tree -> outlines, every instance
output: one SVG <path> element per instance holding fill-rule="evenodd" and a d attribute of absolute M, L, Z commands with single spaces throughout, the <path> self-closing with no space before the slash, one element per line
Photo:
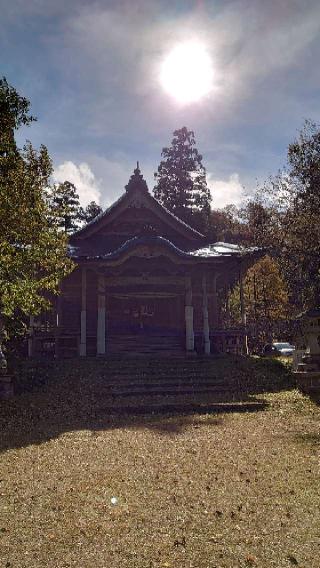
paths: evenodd
<path fill-rule="evenodd" d="M 247 206 L 247 220 L 252 243 L 265 247 L 277 259 L 289 287 L 291 301 L 295 306 L 296 313 L 320 302 L 320 226 L 319 222 L 320 208 L 320 126 L 307 120 L 298 137 L 288 148 L 287 166 L 277 175 L 269 179 Z"/>
<path fill-rule="evenodd" d="M 154 189 L 154 195 L 166 208 L 178 217 L 202 232 L 207 232 L 210 209 L 211 195 L 206 180 L 206 170 L 202 163 L 202 157 L 195 146 L 195 141 L 194 132 L 184 127 L 174 132 L 171 146 L 163 148 L 161 155 L 163 159 L 154 175 L 156 182 Z"/>
<path fill-rule="evenodd" d="M 85 209 L 81 208 L 80 215 L 81 220 L 87 223 L 91 222 L 94 219 L 100 214 L 101 214 L 103 210 L 101 206 L 98 205 L 95 201 L 91 201 L 87 206 Z"/>
<path fill-rule="evenodd" d="M 238 212 L 242 223 L 242 240 L 243 244 L 248 244 L 254 246 L 258 246 L 262 247 L 268 245 L 272 239 L 272 210 L 257 196 L 254 198 L 249 200 L 245 206 Z"/>
<path fill-rule="evenodd" d="M 296 201 L 302 200 L 305 204 L 307 198 L 310 205 L 319 208 L 320 202 L 319 185 L 320 187 L 320 126 L 310 120 L 306 120 L 302 129 L 299 134 L 298 138 L 294 142 L 289 145 L 288 152 L 288 162 L 290 170 L 291 185 L 293 186 L 294 197 Z"/>
<path fill-rule="evenodd" d="M 320 206 L 320 125 L 310 121 L 306 121 L 297 139 L 288 147 L 288 173 L 287 192 L 290 198 L 290 207 L 284 220 L 284 230 L 286 234 L 285 245 L 290 256 L 289 261 L 291 276 L 300 290 L 300 303 L 305 307 L 319 303 L 320 299 L 320 226 L 319 222 Z"/>
<path fill-rule="evenodd" d="M 286 323 L 290 314 L 290 308 L 288 288 L 277 261 L 266 255 L 255 263 L 248 271 L 243 283 L 244 297 L 246 309 L 247 323 L 256 342 L 262 344 L 273 339 L 273 335 L 278 335 L 285 331 Z M 241 322 L 240 305 L 240 287 L 238 284 L 231 293 L 230 302 L 230 307 L 233 319 L 237 323 Z"/>
<path fill-rule="evenodd" d="M 208 231 L 207 235 L 212 242 L 221 241 L 231 243 L 239 243 L 245 241 L 246 231 L 246 226 L 239 217 L 240 211 L 233 205 L 228 205 L 220 209 L 211 209 L 209 219 Z"/>
<path fill-rule="evenodd" d="M 244 286 L 245 297 L 247 309 L 247 315 L 248 321 L 275 320 L 286 319 L 289 312 L 289 303 L 287 285 L 280 271 L 278 263 L 268 255 L 266 255 L 252 266 L 248 271 L 245 279 Z"/>
<path fill-rule="evenodd" d="M 54 216 L 48 205 L 46 193 L 51 181 L 52 165 L 47 150 L 43 145 L 37 152 L 28 141 L 22 150 L 18 150 L 13 133 L 22 125 L 29 125 L 34 119 L 29 113 L 30 102 L 18 94 L 15 88 L 9 85 L 3 78 L 0 83 L 0 222 L 1 229 L 0 240 L 0 315 L 2 334 L 8 319 L 22 320 L 26 315 L 39 313 L 42 309 L 48 306 L 48 296 L 57 293 L 60 279 L 71 271 L 73 266 L 66 254 L 66 236 L 59 231 Z"/>
<path fill-rule="evenodd" d="M 56 219 L 58 220 L 58 226 L 68 234 L 72 233 L 79 228 L 79 223 L 82 219 L 82 211 L 80 207 L 79 197 L 75 185 L 68 181 L 55 185 L 49 198 L 52 210 Z"/>
<path fill-rule="evenodd" d="M 0 162 L 1 174 L 3 177 L 10 168 L 12 161 L 18 157 L 18 151 L 14 137 L 14 131 L 23 125 L 28 125 L 37 119 L 29 114 L 29 110 L 30 104 L 28 100 L 17 93 L 16 89 L 8 84 L 4 76 L 0 81 Z"/>

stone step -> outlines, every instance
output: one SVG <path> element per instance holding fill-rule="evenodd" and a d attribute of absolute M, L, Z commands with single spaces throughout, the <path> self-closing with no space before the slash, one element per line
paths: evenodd
<path fill-rule="evenodd" d="M 236 378 L 228 378 L 227 380 L 223 380 L 213 377 L 209 378 L 205 377 L 197 377 L 196 379 L 193 377 L 187 378 L 185 377 L 178 380 L 174 376 L 170 381 L 170 377 L 149 377 L 147 381 L 145 377 L 129 378 L 125 379 L 122 377 L 119 378 L 113 377 L 99 382 L 99 388 L 102 390 L 107 389 L 105 390 L 127 387 L 125 388 L 140 389 L 142 388 L 147 389 L 153 387 L 165 388 L 174 387 L 178 388 L 185 387 L 194 387 L 194 388 L 206 386 L 229 386 L 235 384 L 241 384 L 245 381 L 240 381 Z"/>
<path fill-rule="evenodd" d="M 113 372 L 120 374 L 134 372 L 137 374 L 148 374 L 156 372 L 159 374 L 165 374 L 169 371 L 173 374 L 179 374 L 187 372 L 191 374 L 196 374 L 203 371 L 212 373 L 214 370 L 214 366 L 207 361 L 202 362 L 198 364 L 189 364 L 184 361 L 176 360 L 172 361 L 169 363 L 163 363 L 156 361 L 151 365 L 145 365 L 134 359 L 130 365 L 126 359 L 126 364 L 119 364 L 112 362 L 107 362 L 101 370 L 105 369 L 107 375 Z"/>
<path fill-rule="evenodd" d="M 182 387 L 164 387 L 139 389 L 135 389 L 131 388 L 127 390 L 123 389 L 111 389 L 109 393 L 104 393 L 108 396 L 111 396 L 112 398 L 121 397 L 144 396 L 142 397 L 157 395 L 172 396 L 177 395 L 192 395 L 197 394 L 220 393 L 230 392 L 241 389 L 233 389 L 228 385 L 221 386 L 220 384 L 216 386 L 208 387 L 203 387 L 203 388 L 195 386 L 194 388 Z M 103 396 L 103 393 L 100 393 L 100 396 Z"/>
<path fill-rule="evenodd" d="M 106 406 L 110 407 L 115 404 L 119 406 L 127 405 L 142 406 L 154 404 L 185 404 L 189 403 L 196 404 L 211 404 L 219 402 L 228 402 L 243 399 L 244 391 L 235 388 L 233 389 L 223 389 L 210 392 L 199 392 L 195 391 L 187 393 L 183 392 L 147 392 L 143 391 L 139 393 L 137 392 L 131 392 L 115 394 L 101 394 L 97 391 L 95 394 L 98 406 L 102 408 Z"/>
<path fill-rule="evenodd" d="M 119 380 L 132 380 L 133 382 L 136 380 L 145 380 L 146 382 L 150 380 L 157 380 L 162 381 L 166 380 L 170 381 L 174 380 L 179 381 L 189 380 L 193 381 L 202 380 L 214 380 L 218 377 L 221 381 L 221 375 L 216 375 L 212 369 L 207 369 L 205 368 L 196 370 L 188 369 L 182 369 L 179 371 L 176 369 L 167 369 L 167 371 L 158 368 L 154 371 L 150 370 L 140 370 L 136 367 L 135 369 L 111 371 L 113 370 L 105 371 L 101 370 L 99 375 L 102 380 L 115 382 Z M 234 373 L 231 378 L 237 378 L 244 375 Z M 226 373 L 226 378 L 231 374 Z"/>
<path fill-rule="evenodd" d="M 216 402 L 212 403 L 204 402 L 187 402 L 163 403 L 143 404 L 113 405 L 109 407 L 104 407 L 99 409 L 97 415 L 103 417 L 109 416 L 136 415 L 177 414 L 181 415 L 190 414 L 204 414 L 217 413 L 240 412 L 255 412 L 259 410 L 264 410 L 267 404 L 263 402 L 250 401 L 246 402 Z"/>
<path fill-rule="evenodd" d="M 166 354 L 167 356 L 171 353 L 179 352 L 183 353 L 184 345 L 180 337 L 160 335 L 143 335 L 137 334 L 135 335 L 116 335 L 118 336 L 111 335 L 108 337 L 107 348 L 108 354 L 123 354 L 123 356 L 131 355 L 136 353 L 149 355 L 152 354 Z"/>
<path fill-rule="evenodd" d="M 161 344 L 183 346 L 183 344 L 180 340 L 164 338 L 158 338 L 153 337 L 145 339 L 146 338 L 142 338 L 136 337 L 138 338 L 122 339 L 117 339 L 109 338 L 107 345 L 137 345 L 135 344 L 144 345 L 157 345 Z"/>
<path fill-rule="evenodd" d="M 182 357 L 174 358 L 176 357 L 170 355 L 167 358 L 154 356 L 150 357 L 144 356 L 140 357 L 134 354 L 131 359 L 126 359 L 119 355 L 120 356 L 115 355 L 109 356 L 105 359 L 101 359 L 106 366 L 117 366 L 119 365 L 128 367 L 132 366 L 135 362 L 139 362 L 139 366 L 148 368 L 152 367 L 156 364 L 160 364 L 163 366 L 183 364 L 186 366 L 197 366 L 203 364 L 212 364 L 213 361 L 221 358 L 220 355 L 207 357 L 198 355 L 192 352 L 187 354 L 184 350 Z"/>

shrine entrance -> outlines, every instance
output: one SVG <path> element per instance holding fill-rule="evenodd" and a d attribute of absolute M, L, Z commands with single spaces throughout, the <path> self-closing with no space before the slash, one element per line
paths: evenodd
<path fill-rule="evenodd" d="M 211 341 L 220 342 L 219 330 L 228 323 L 219 294 L 227 295 L 228 287 L 243 279 L 246 269 L 259 253 L 256 249 L 245 250 L 240 246 L 218 242 L 209 244 L 207 238 L 163 207 L 149 192 L 138 165 L 127 184 L 123 194 L 112 206 L 70 237 L 68 253 L 75 265 L 74 271 L 61 282 L 52 325 L 49 330 L 46 320 L 36 322 L 31 315 L 28 348 L 29 356 L 40 352 L 42 345 L 54 346 L 54 357 L 103 357 L 112 354 L 128 353 L 134 355 L 147 352 L 185 352 L 192 354 L 196 352 L 208 355 L 212 352 Z M 242 328 L 246 332 L 246 314 L 242 295 Z M 43 329 L 43 337 L 37 341 L 34 336 Z"/>
<path fill-rule="evenodd" d="M 163 349 L 179 351 L 183 350 L 185 333 L 183 315 L 183 298 L 178 295 L 137 293 L 133 294 L 115 294 L 108 297 L 108 353 L 114 353 L 128 351 L 151 352 Z"/>

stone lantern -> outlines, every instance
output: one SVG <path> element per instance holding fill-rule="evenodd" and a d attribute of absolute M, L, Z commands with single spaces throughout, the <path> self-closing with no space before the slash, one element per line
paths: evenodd
<path fill-rule="evenodd" d="M 316 307 L 304 313 L 299 317 L 300 329 L 301 334 L 296 343 L 302 347 L 303 347 L 302 355 L 295 368 L 295 375 L 300 387 L 308 393 L 315 392 L 313 393 L 319 396 L 320 392 L 320 307 Z"/>
<path fill-rule="evenodd" d="M 306 348 L 303 358 L 305 364 L 314 367 L 306 370 L 320 370 L 320 307 L 317 307 L 308 311 L 300 316 L 301 328 L 302 335 L 304 339 L 304 343 Z"/>

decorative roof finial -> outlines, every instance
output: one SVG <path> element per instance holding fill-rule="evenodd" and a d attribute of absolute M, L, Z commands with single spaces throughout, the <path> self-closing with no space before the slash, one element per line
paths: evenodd
<path fill-rule="evenodd" d="M 137 161 L 137 166 L 134 170 L 133 174 L 132 174 L 128 183 L 125 187 L 126 191 L 131 191 L 129 190 L 137 189 L 148 192 L 148 188 L 145 180 L 144 180 L 139 167 L 139 161 Z"/>

